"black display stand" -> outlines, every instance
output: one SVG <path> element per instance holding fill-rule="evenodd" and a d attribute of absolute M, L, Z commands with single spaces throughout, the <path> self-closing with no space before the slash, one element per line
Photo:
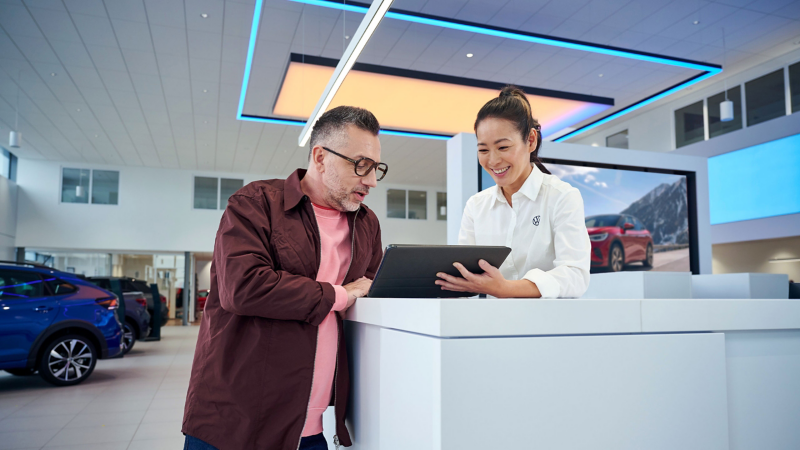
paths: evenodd
<path fill-rule="evenodd" d="M 148 341 L 161 341 L 161 332 L 162 312 L 160 295 L 157 284 L 151 284 L 150 286 L 153 298 L 154 305 L 153 314 L 153 325 L 150 334 L 145 340 Z"/>

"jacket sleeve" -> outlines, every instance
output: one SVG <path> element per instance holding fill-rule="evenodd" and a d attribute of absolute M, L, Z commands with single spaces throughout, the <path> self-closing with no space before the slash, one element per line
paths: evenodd
<path fill-rule="evenodd" d="M 383 256 L 383 250 L 380 226 L 376 217 L 375 219 L 377 232 L 373 242 L 371 259 L 365 274 L 367 278 L 374 280 L 381 263 Z"/>
<path fill-rule="evenodd" d="M 273 319 L 304 321 L 318 326 L 331 310 L 335 301 L 335 291 L 332 285 L 306 277 L 275 269 L 275 264 L 268 250 L 271 231 L 268 206 L 265 202 L 253 197 L 241 195 L 230 196 L 227 208 L 222 217 L 215 244 L 214 255 L 221 308 L 231 313 L 244 316 L 255 316 Z"/>
<path fill-rule="evenodd" d="M 560 197 L 555 206 L 555 216 L 553 224 L 553 237 L 555 253 L 554 268 L 548 271 L 533 269 L 527 272 L 523 278 L 535 283 L 544 298 L 568 297 L 573 298 L 582 296 L 588 288 L 590 273 L 591 246 L 585 224 L 584 207 L 580 192 L 575 188 Z"/>

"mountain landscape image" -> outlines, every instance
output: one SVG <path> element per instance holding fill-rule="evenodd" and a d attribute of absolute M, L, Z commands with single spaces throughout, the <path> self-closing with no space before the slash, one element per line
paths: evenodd
<path fill-rule="evenodd" d="M 620 212 L 622 214 L 629 214 L 639 219 L 650 232 L 655 245 L 662 245 L 689 244 L 689 232 L 686 177 L 681 177 L 672 184 L 665 183 L 661 184 Z"/>

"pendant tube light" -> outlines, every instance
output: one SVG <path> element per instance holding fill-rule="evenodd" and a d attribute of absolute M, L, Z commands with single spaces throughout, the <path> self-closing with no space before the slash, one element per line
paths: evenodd
<path fill-rule="evenodd" d="M 301 148 L 308 143 L 313 126 L 319 118 L 327 109 L 347 75 L 392 4 L 394 0 L 374 0 L 356 32 L 352 37 L 349 44 L 334 71 L 316 106 L 299 136 L 298 144 Z"/>
<path fill-rule="evenodd" d="M 731 122 L 734 118 L 734 105 L 732 101 L 728 99 L 727 79 L 724 79 L 724 92 L 725 100 L 720 103 L 720 122 Z M 723 27 L 722 31 L 723 37 L 723 69 L 726 65 L 726 52 L 725 31 Z"/>

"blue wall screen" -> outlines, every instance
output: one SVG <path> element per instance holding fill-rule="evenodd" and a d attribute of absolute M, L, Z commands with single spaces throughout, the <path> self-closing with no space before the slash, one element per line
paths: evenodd
<path fill-rule="evenodd" d="M 709 180 L 710 212 L 711 225 L 790 214 L 800 213 L 800 135 L 796 135 L 709 158 L 708 162 Z"/>

